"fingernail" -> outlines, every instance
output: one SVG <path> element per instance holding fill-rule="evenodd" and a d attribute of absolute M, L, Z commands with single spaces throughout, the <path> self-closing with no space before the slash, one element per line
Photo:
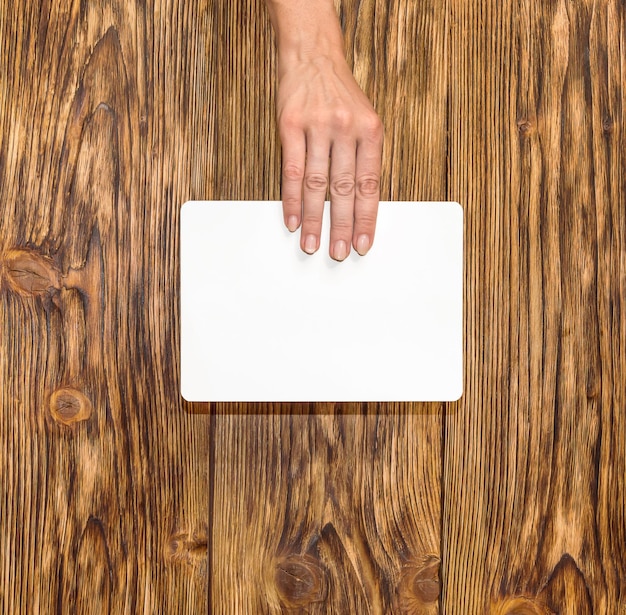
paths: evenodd
<path fill-rule="evenodd" d="M 287 226 L 290 231 L 293 232 L 297 229 L 298 225 L 298 220 L 297 216 L 293 215 L 292 215 L 288 217 L 288 222 Z"/>
<path fill-rule="evenodd" d="M 340 261 L 345 259 L 347 251 L 346 244 L 342 239 L 335 244 L 335 249 L 334 253 L 335 255 L 335 259 Z"/>
<path fill-rule="evenodd" d="M 310 254 L 311 254 L 315 252 L 317 240 L 315 235 L 310 234 L 306 237 L 305 244 L 305 251 Z"/>
<path fill-rule="evenodd" d="M 357 251 L 360 255 L 364 255 L 367 251 L 369 248 L 369 239 L 367 235 L 363 234 L 364 235 L 359 236 L 357 243 Z"/>

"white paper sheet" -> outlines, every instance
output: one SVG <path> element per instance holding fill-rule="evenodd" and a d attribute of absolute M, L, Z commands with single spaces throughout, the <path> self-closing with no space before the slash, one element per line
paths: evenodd
<path fill-rule="evenodd" d="M 312 256 L 300 250 L 300 228 L 292 234 L 284 227 L 281 201 L 189 201 L 182 206 L 180 248 L 181 284 L 181 394 L 187 401 L 261 402 L 266 401 L 456 401 L 463 393 L 463 208 L 456 202 L 380 202 L 375 237 L 371 251 L 362 257 L 353 249 L 342 263 L 329 257 L 330 203 L 325 204 L 320 247 Z"/>

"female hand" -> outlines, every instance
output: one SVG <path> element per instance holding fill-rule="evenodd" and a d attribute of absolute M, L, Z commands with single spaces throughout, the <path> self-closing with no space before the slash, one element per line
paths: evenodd
<path fill-rule="evenodd" d="M 313 52 L 279 57 L 279 77 L 277 103 L 277 117 L 282 149 L 282 199 L 285 224 L 293 233 L 302 221 L 301 248 L 311 255 L 318 249 L 324 204 L 329 185 L 331 206 L 330 257 L 340 261 L 348 256 L 351 245 L 363 256 L 373 244 L 380 193 L 380 176 L 384 133 L 382 123 L 371 104 L 356 82 L 344 57 L 336 52 Z"/>

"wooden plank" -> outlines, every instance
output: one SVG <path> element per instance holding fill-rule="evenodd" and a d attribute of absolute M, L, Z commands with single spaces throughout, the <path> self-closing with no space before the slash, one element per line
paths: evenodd
<path fill-rule="evenodd" d="M 226 404 L 213 404 L 214 422 L 212 456 L 213 485 L 210 613 L 224 613 L 437 613 L 439 592 L 441 444 L 442 404 Z M 344 33 L 346 55 L 358 81 L 378 111 L 386 128 L 381 199 L 444 199 L 446 192 L 446 62 L 446 5 L 433 1 L 405 4 L 374 0 L 336 2 Z M 214 22 L 219 33 L 211 50 L 209 65 L 224 67 L 214 73 L 211 102 L 217 141 L 216 188 L 211 198 L 280 199 L 280 144 L 275 123 L 276 64 L 273 32 L 263 3 L 250 1 L 214 4 Z"/>
<path fill-rule="evenodd" d="M 450 106 L 450 197 L 466 204 L 467 270 L 467 344 L 468 388 L 461 411 L 446 420 L 442 550 L 445 576 L 441 610 L 450 613 L 622 613 L 626 608 L 626 417 L 626 320 L 623 313 L 626 294 L 626 186 L 624 182 L 624 93 L 625 5 L 620 1 L 492 2 L 451 1 Z"/>
<path fill-rule="evenodd" d="M 4 331 L 0 338 L 0 474 L 2 478 L 0 526 L 0 611 L 7 613 L 198 613 L 207 608 L 208 419 L 185 414 L 178 395 L 176 266 L 179 206 L 185 199 L 205 197 L 199 166 L 208 161 L 192 147 L 206 148 L 205 85 L 195 80 L 205 44 L 206 4 L 159 0 L 151 5 L 117 0 L 105 3 L 0 0 L 0 108 L 0 322 Z"/>
<path fill-rule="evenodd" d="M 280 413 L 277 406 L 267 406 L 265 414 L 216 416 L 215 478 L 212 571 L 212 613 L 277 613 L 305 609 L 312 613 L 387 613 L 419 608 L 424 612 L 437 612 L 439 512 L 440 451 L 440 417 L 413 413 L 404 407 L 372 408 L 365 415 L 358 406 L 329 404 L 316 407 L 321 414 L 293 414 L 294 408 L 285 408 L 289 415 Z"/>
<path fill-rule="evenodd" d="M 450 76 L 447 80 L 445 11 L 434 3 L 408 7 L 380 2 L 338 3 L 349 61 L 387 126 L 382 198 L 454 198 L 466 206 L 466 393 L 457 411 L 446 419 L 443 514 L 439 508 L 442 424 L 435 405 L 217 406 L 215 422 L 213 525 L 207 532 L 207 417 L 184 416 L 178 395 L 176 274 L 178 207 L 186 198 L 278 198 L 279 152 L 273 117 L 274 60 L 271 31 L 262 5 L 157 2 L 152 10 L 119 1 L 105 7 L 70 2 L 0 3 L 1 68 L 0 113 L 0 320 L 4 328 L 0 352 L 0 475 L 2 479 L 0 611 L 197 612 L 206 608 L 207 540 L 214 538 L 211 594 L 214 612 L 372 612 L 437 612 L 438 558 L 443 557 L 442 612 L 616 613 L 625 608 L 625 320 L 622 313 L 626 267 L 624 187 L 624 8 L 621 2 L 450 3 Z M 444 136 L 450 127 L 449 166 Z"/>

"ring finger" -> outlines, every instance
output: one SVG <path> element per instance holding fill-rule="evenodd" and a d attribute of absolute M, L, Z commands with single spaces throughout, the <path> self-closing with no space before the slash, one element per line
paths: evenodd
<path fill-rule="evenodd" d="M 330 144 L 327 140 L 317 141 L 307 132 L 307 148 L 303 189 L 303 212 L 301 238 L 301 249 L 310 254 L 314 253 L 319 247 L 319 239 L 321 232 L 322 220 L 328 183 L 328 173 Z"/>

